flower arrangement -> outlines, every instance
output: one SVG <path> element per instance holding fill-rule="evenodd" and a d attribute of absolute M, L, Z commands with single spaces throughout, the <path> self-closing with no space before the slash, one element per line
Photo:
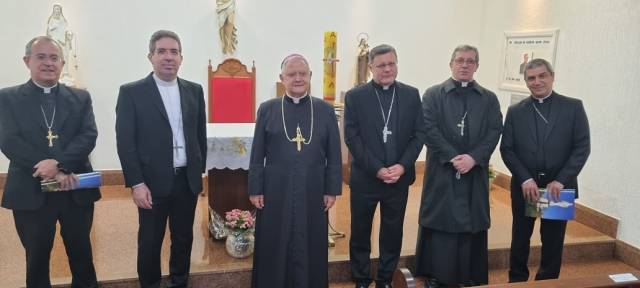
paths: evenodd
<path fill-rule="evenodd" d="M 225 226 L 233 230 L 240 231 L 246 231 L 252 229 L 255 225 L 255 220 L 251 213 L 251 212 L 244 210 L 234 209 L 225 213 Z"/>

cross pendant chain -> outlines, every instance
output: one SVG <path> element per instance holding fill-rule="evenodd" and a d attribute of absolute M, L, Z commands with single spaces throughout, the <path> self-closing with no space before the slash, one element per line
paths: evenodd
<path fill-rule="evenodd" d="M 460 135 L 463 136 L 464 136 L 464 126 L 465 128 L 464 120 L 462 120 L 458 125 L 457 123 L 457 127 L 461 128 L 460 129 Z"/>
<path fill-rule="evenodd" d="M 388 130 L 387 126 L 384 126 L 383 131 L 382 129 L 383 141 L 385 144 L 387 141 L 388 136 L 387 138 L 387 136 L 392 134 L 392 131 Z"/>
<path fill-rule="evenodd" d="M 49 127 L 47 134 L 48 135 L 44 138 L 47 138 L 49 143 L 48 142 L 48 147 L 53 147 L 53 141 L 54 139 L 58 139 L 59 136 L 57 135 L 53 135 L 53 133 L 51 129 Z"/>
<path fill-rule="evenodd" d="M 56 110 L 56 106 L 53 107 L 53 111 L 51 121 L 51 123 L 48 122 L 46 115 L 42 106 L 41 104 L 40 107 L 45 123 L 46 126 L 48 130 L 47 135 L 45 138 L 48 140 L 48 147 L 53 147 L 53 141 L 54 139 L 58 139 L 59 135 L 53 135 L 52 129 L 54 120 L 55 120 Z"/>
<path fill-rule="evenodd" d="M 311 143 L 313 136 L 314 116 L 314 110 L 312 102 L 314 98 L 309 95 L 309 99 L 311 115 L 310 123 L 309 140 L 307 141 L 302 135 L 300 127 L 298 122 L 296 130 L 296 135 L 294 138 L 290 138 L 287 129 L 285 120 L 284 105 L 284 99 L 287 97 L 281 97 L 281 111 L 283 128 L 285 135 L 286 139 L 290 142 L 297 142 L 297 151 L 300 152 L 303 144 L 309 145 Z"/>
<path fill-rule="evenodd" d="M 302 145 L 306 139 L 302 136 L 301 130 L 299 126 L 297 126 L 296 133 L 296 137 L 290 140 L 293 142 L 297 142 L 297 151 L 300 152 L 302 147 Z"/>
<path fill-rule="evenodd" d="M 394 89 L 392 93 L 392 96 L 388 112 L 386 116 L 385 116 L 383 107 L 381 103 L 380 97 L 378 92 L 374 87 L 374 92 L 376 93 L 377 99 L 378 100 L 381 112 L 382 118 L 384 122 L 384 127 L 382 131 L 383 140 L 383 144 L 387 142 L 388 135 L 392 134 L 392 133 L 388 128 L 390 116 L 393 108 L 393 106 L 395 95 L 395 86 Z"/>
<path fill-rule="evenodd" d="M 462 118 L 460 123 L 456 125 L 456 126 L 460 128 L 460 135 L 463 136 L 464 136 L 465 120 L 467 116 L 467 112 L 466 111 Z"/>

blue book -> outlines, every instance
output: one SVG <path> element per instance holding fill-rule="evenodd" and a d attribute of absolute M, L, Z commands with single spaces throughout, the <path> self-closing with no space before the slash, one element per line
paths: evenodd
<path fill-rule="evenodd" d="M 101 186 L 101 172 L 91 172 L 89 173 L 84 173 L 76 175 L 79 179 L 74 189 L 79 189 L 96 188 Z M 41 188 L 43 192 L 54 192 L 59 191 L 60 186 L 58 182 L 54 180 L 49 180 L 47 181 L 41 181 Z"/>
<path fill-rule="evenodd" d="M 531 217 L 539 217 L 544 219 L 561 220 L 573 220 L 575 217 L 575 189 L 561 189 L 559 201 L 553 201 L 550 197 L 545 189 L 540 189 L 541 195 L 537 202 L 525 202 L 525 215 Z"/>

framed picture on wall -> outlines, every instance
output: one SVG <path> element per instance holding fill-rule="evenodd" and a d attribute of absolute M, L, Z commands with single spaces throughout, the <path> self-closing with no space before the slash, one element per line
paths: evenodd
<path fill-rule="evenodd" d="M 527 31 L 509 31 L 504 33 L 505 37 L 504 41 L 500 80 L 500 89 L 521 92 L 528 92 L 525 82 L 524 75 L 524 68 L 527 62 L 536 58 L 542 58 L 548 61 L 555 67 L 555 56 L 559 29 L 551 29 L 549 30 Z"/>

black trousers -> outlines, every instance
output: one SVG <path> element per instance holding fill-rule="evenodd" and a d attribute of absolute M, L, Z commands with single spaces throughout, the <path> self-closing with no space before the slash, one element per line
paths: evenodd
<path fill-rule="evenodd" d="M 93 203 L 87 206 L 79 206 L 72 198 L 70 193 L 62 192 L 50 192 L 46 197 L 45 204 L 37 210 L 13 210 L 16 229 L 26 254 L 26 287 L 51 287 L 49 272 L 50 260 L 50 254 L 53 246 L 56 229 L 56 222 L 60 222 L 60 231 L 69 261 L 72 278 L 71 287 L 98 287 L 95 270 L 93 263 L 90 236 L 93 218 L 94 207 Z"/>
<path fill-rule="evenodd" d="M 350 262 L 352 277 L 355 281 L 370 283 L 372 279 L 370 272 L 371 238 L 372 222 L 376 208 L 379 202 L 381 219 L 379 238 L 379 263 L 375 281 L 380 283 L 385 282 L 390 282 L 399 260 L 402 243 L 404 217 L 407 203 L 408 187 L 400 187 L 379 183 L 375 183 L 366 189 L 352 185 L 350 197 L 351 215 Z"/>
<path fill-rule="evenodd" d="M 171 242 L 169 266 L 170 277 L 167 287 L 187 287 L 190 267 L 190 260 L 193 237 L 193 226 L 195 210 L 197 202 L 197 195 L 190 190 L 184 168 L 174 176 L 174 183 L 170 195 L 166 197 L 152 197 L 153 204 L 152 209 L 138 209 L 139 215 L 138 248 L 137 269 L 141 287 L 159 287 L 161 278 L 161 250 L 168 219 Z"/>
<path fill-rule="evenodd" d="M 527 264 L 530 250 L 530 240 L 535 224 L 536 218 L 524 216 L 524 199 L 522 193 L 511 193 L 513 221 L 512 226 L 512 238 L 510 254 L 509 282 L 520 282 L 527 281 L 529 277 L 529 272 Z M 534 280 L 555 279 L 559 277 L 561 267 L 565 233 L 567 221 L 555 220 L 541 219 L 540 231 L 542 246 L 540 266 Z"/>

